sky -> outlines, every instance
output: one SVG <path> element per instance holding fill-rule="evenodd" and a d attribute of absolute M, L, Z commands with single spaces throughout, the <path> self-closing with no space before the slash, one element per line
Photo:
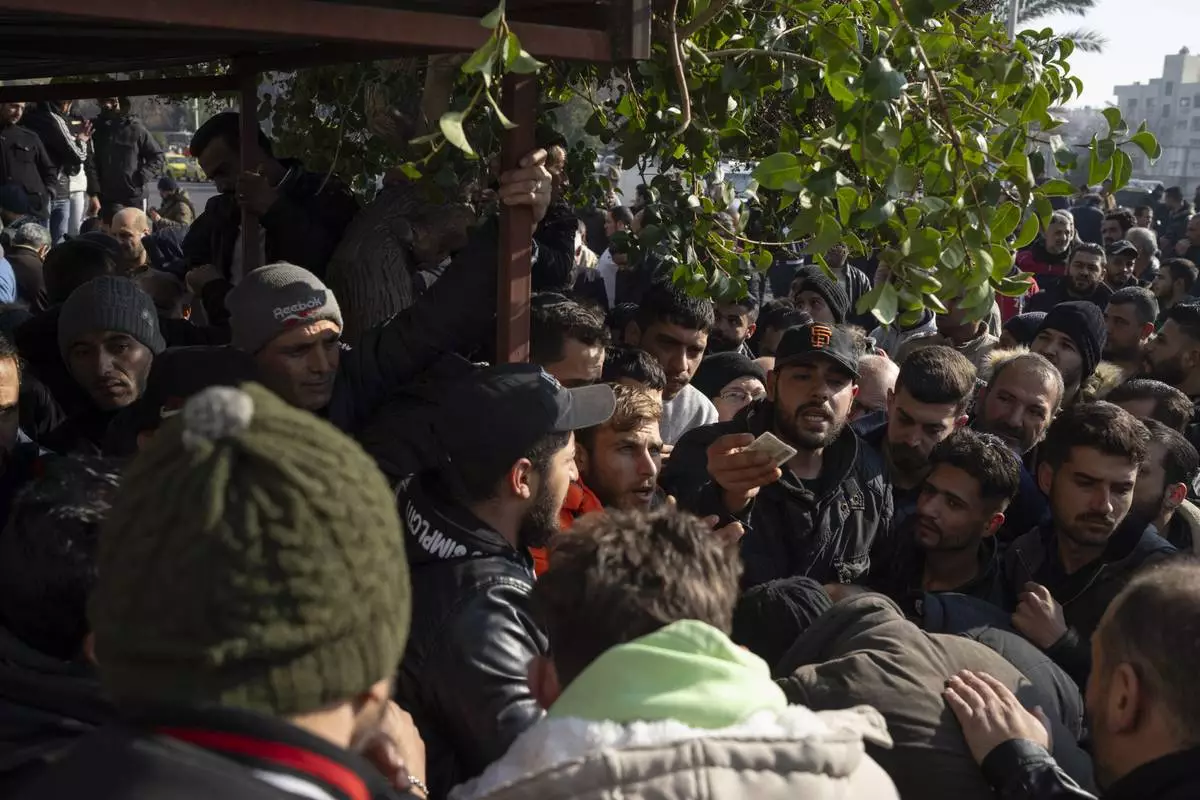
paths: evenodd
<path fill-rule="evenodd" d="M 1196 0 L 1099 0 L 1096 8 L 1083 17 L 1056 15 L 1023 26 L 1033 28 L 1050 27 L 1057 31 L 1091 28 L 1109 39 L 1105 52 L 1099 55 L 1077 52 L 1070 59 L 1072 70 L 1084 83 L 1084 92 L 1081 99 L 1074 100 L 1068 105 L 1102 107 L 1115 100 L 1112 87 L 1161 76 L 1164 56 L 1177 53 L 1187 45 L 1193 54 L 1200 54 L 1200 2 Z"/>

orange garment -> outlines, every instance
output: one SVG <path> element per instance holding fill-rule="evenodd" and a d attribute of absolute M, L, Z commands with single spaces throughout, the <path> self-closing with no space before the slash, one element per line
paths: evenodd
<path fill-rule="evenodd" d="M 580 482 L 572 482 L 569 486 L 567 494 L 559 514 L 559 521 L 560 529 L 564 531 L 569 530 L 576 519 L 585 514 L 603 510 L 603 505 L 591 490 Z M 545 573 L 549 566 L 549 557 L 548 548 L 529 548 L 534 561 L 535 574 L 539 576 Z"/>

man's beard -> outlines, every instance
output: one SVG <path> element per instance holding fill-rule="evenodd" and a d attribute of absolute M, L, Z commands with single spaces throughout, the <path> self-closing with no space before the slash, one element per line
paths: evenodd
<path fill-rule="evenodd" d="M 518 547 L 524 549 L 545 547 L 555 535 L 560 532 L 558 517 L 560 509 L 551 494 L 547 483 L 544 479 L 540 484 L 534 503 L 522 521 L 518 533 Z"/>
<path fill-rule="evenodd" d="M 1072 278 L 1070 284 L 1072 292 L 1079 296 L 1089 296 L 1094 292 L 1098 284 L 1086 278 L 1082 284 L 1080 279 Z"/>
<path fill-rule="evenodd" d="M 929 456 L 914 448 L 904 444 L 899 445 L 887 442 L 887 455 L 891 464 L 898 472 L 909 473 L 918 473 L 928 467 Z"/>
<path fill-rule="evenodd" d="M 734 340 L 726 336 L 723 332 L 714 329 L 709 333 L 708 350 L 711 353 L 730 352 L 738 349 L 742 343 Z"/>
<path fill-rule="evenodd" d="M 1181 356 L 1177 355 L 1172 358 L 1161 362 L 1149 364 L 1146 373 L 1149 377 L 1171 386 L 1176 387 L 1183 383 L 1187 376 L 1187 372 L 1184 367 Z"/>
<path fill-rule="evenodd" d="M 989 422 L 980 417 L 974 427 L 982 432 L 992 434 L 1001 438 L 1009 445 L 1019 449 L 1015 451 L 1018 456 L 1023 456 L 1031 448 L 1026 448 L 1025 433 L 1023 429 L 1010 426 L 1004 421 L 998 420 Z"/>
<path fill-rule="evenodd" d="M 836 420 L 836 414 L 826 435 L 822 436 L 800 430 L 795 421 L 807 411 L 818 410 L 825 412 L 824 404 L 811 404 L 799 407 L 790 419 L 777 403 L 774 408 L 774 428 L 784 441 L 802 450 L 811 452 L 825 448 L 834 442 L 840 436 L 846 425 L 846 419 Z"/>
<path fill-rule="evenodd" d="M 1105 348 L 1102 355 L 1105 360 L 1117 362 L 1135 362 L 1140 358 L 1141 352 L 1140 346 L 1136 345 L 1129 347 L 1115 347 L 1110 345 Z"/>
<path fill-rule="evenodd" d="M 1103 514 L 1091 513 L 1078 515 L 1067 525 L 1059 526 L 1060 532 L 1077 545 L 1092 548 L 1101 548 L 1106 546 L 1108 541 L 1116 531 L 1118 521 L 1113 517 Z M 1103 522 L 1108 531 L 1099 531 L 1089 523 Z"/>

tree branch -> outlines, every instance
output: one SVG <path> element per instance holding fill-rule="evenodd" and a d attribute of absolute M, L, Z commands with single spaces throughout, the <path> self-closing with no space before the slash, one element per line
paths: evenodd
<path fill-rule="evenodd" d="M 724 11 L 731 0 L 712 0 L 706 8 L 689 23 L 682 28 L 679 33 L 681 38 L 687 39 L 714 20 Z"/>
<path fill-rule="evenodd" d="M 752 48 L 732 48 L 721 50 L 705 52 L 705 56 L 711 59 L 733 57 L 745 55 L 755 55 L 802 63 L 819 68 L 825 67 L 824 63 L 808 56 L 791 52 Z"/>
<path fill-rule="evenodd" d="M 671 13 L 668 21 L 670 53 L 675 75 L 681 94 L 682 119 L 675 135 L 681 135 L 689 128 L 692 120 L 692 105 L 682 58 L 679 34 L 677 28 L 677 22 L 678 0 L 673 0 Z"/>

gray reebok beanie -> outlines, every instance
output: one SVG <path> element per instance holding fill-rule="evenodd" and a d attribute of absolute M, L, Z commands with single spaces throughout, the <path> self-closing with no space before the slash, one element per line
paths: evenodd
<path fill-rule="evenodd" d="M 229 312 L 233 347 L 255 355 L 277 336 L 290 329 L 327 319 L 342 327 L 343 319 L 335 296 L 316 276 L 304 268 L 284 262 L 256 268 L 228 293 L 225 303 Z"/>
<path fill-rule="evenodd" d="M 58 340 L 61 353 L 65 362 L 72 344 L 83 334 L 96 331 L 109 331 L 127 334 L 157 355 L 167 348 L 160 330 L 157 310 L 152 299 L 130 278 L 109 275 L 97 277 L 83 284 L 72 292 L 60 310 L 58 325 Z"/>

